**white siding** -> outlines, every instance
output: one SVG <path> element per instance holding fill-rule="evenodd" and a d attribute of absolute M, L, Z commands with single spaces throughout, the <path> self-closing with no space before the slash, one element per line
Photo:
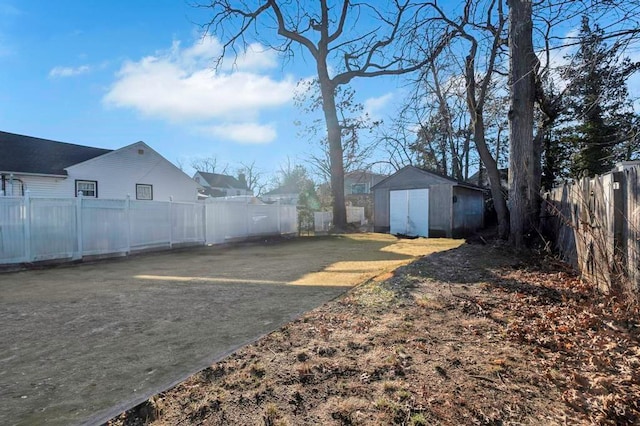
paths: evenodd
<path fill-rule="evenodd" d="M 60 177 L 51 177 L 41 176 L 21 175 L 15 172 L 13 177 L 19 179 L 24 183 L 24 189 L 30 192 L 31 196 L 38 197 L 68 197 L 73 195 L 73 193 L 68 192 L 66 184 L 67 179 Z M 22 194 L 18 193 L 18 185 L 14 185 L 16 193 L 12 195 L 9 191 L 6 195 L 21 196 Z"/>
<path fill-rule="evenodd" d="M 153 201 L 169 201 L 170 197 L 175 201 L 196 201 L 198 184 L 175 166 L 144 143 L 139 142 L 68 168 L 68 178 L 66 184 L 69 196 L 75 194 L 75 180 L 93 180 L 98 182 L 98 198 L 123 199 L 128 195 L 135 200 L 136 192 L 136 184 L 148 184 L 153 186 Z"/>
<path fill-rule="evenodd" d="M 195 172 L 197 173 L 193 176 L 193 180 L 194 180 L 198 183 L 204 187 L 210 187 L 210 186 L 207 181 L 199 172 Z"/>
<path fill-rule="evenodd" d="M 217 190 L 225 194 L 224 196 L 234 197 L 235 196 L 253 195 L 253 191 L 249 190 L 227 187 L 215 187 L 210 185 L 207 181 L 200 173 L 201 172 L 196 172 L 193 177 L 194 182 L 195 181 L 204 187 L 209 188 L 212 190 Z"/>
<path fill-rule="evenodd" d="M 154 201 L 169 201 L 171 196 L 176 201 L 197 201 L 197 192 L 199 185 L 187 175 L 143 142 L 139 142 L 120 149 L 67 168 L 68 177 L 34 176 L 14 173 L 14 177 L 21 180 L 24 184 L 25 189 L 29 191 L 31 197 L 74 197 L 76 193 L 75 180 L 97 181 L 98 199 L 125 199 L 128 194 L 132 200 L 136 200 L 136 184 L 145 184 L 152 185 Z M 138 154 L 138 150 L 142 150 L 142 154 Z M 18 196 L 23 194 L 12 194 Z"/>

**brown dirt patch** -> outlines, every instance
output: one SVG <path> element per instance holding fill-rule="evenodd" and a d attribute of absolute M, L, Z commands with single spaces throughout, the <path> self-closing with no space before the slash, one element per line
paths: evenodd
<path fill-rule="evenodd" d="M 415 425 L 442 424 L 637 424 L 640 420 L 640 348 L 638 311 L 618 303 L 614 297 L 602 297 L 558 262 L 516 261 L 509 251 L 487 246 L 465 245 L 459 248 L 434 254 L 402 268 L 385 281 L 371 280 L 344 296 L 309 313 L 132 410 L 111 421 L 110 425 L 167 424 L 343 425 L 398 424 Z"/>
<path fill-rule="evenodd" d="M 0 424 L 55 425 L 101 422 L 167 388 L 265 334 L 277 329 L 302 314 L 342 294 L 355 285 L 436 250 L 460 246 L 461 242 L 452 240 L 399 240 L 390 235 L 365 234 L 259 242 L 221 247 L 203 247 L 145 254 L 126 258 L 0 274 Z"/>

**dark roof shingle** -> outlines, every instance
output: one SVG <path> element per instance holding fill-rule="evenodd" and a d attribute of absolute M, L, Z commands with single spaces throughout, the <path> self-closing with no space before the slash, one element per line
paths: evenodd
<path fill-rule="evenodd" d="M 72 144 L 5 132 L 0 131 L 0 172 L 28 173 L 54 175 L 67 175 L 65 168 L 111 152 L 111 150 Z"/>
<path fill-rule="evenodd" d="M 239 180 L 232 176 L 221 174 L 212 173 L 197 171 L 201 177 L 205 179 L 209 186 L 216 188 L 226 188 L 239 189 L 248 190 L 247 186 L 242 184 Z"/>

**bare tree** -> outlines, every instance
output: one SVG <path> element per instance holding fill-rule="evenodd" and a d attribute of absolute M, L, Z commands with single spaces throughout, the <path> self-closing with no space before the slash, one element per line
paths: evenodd
<path fill-rule="evenodd" d="M 415 153 L 411 148 L 416 136 L 414 131 L 401 120 L 394 120 L 392 127 L 381 129 L 378 137 L 380 150 L 384 151 L 386 160 L 383 161 L 394 171 L 397 171 L 407 165 L 412 165 L 416 162 Z"/>
<path fill-rule="evenodd" d="M 466 87 L 456 55 L 448 47 L 440 57 L 436 58 L 429 64 L 416 82 L 413 95 L 407 99 L 406 105 L 400 113 L 401 120 L 406 122 L 409 127 L 418 129 L 416 133 L 417 139 L 408 148 L 415 153 L 417 164 L 430 168 L 460 180 L 467 179 L 471 154 L 470 145 L 471 135 L 469 131 L 470 121 L 466 99 Z"/>
<path fill-rule="evenodd" d="M 185 161 L 183 158 L 179 158 L 175 160 L 175 164 L 180 170 L 184 172 L 185 170 Z"/>
<path fill-rule="evenodd" d="M 500 73 L 499 62 L 502 57 L 507 25 L 507 16 L 504 10 L 503 0 L 491 0 L 485 3 L 474 0 L 466 0 L 461 15 L 455 17 L 438 5 L 437 1 L 426 3 L 425 7 L 433 8 L 442 22 L 448 27 L 457 40 L 462 40 L 467 52 L 464 62 L 464 77 L 466 84 L 467 103 L 473 134 L 473 140 L 489 178 L 491 193 L 498 218 L 499 234 L 500 238 L 507 238 L 509 234 L 509 213 L 503 192 L 497 163 L 487 144 L 484 111 L 494 78 Z M 481 53 L 485 56 L 480 58 Z"/>
<path fill-rule="evenodd" d="M 342 136 L 336 104 L 336 88 L 349 83 L 354 79 L 406 74 L 420 69 L 431 60 L 430 56 L 416 59 L 416 43 L 421 42 L 410 29 L 419 27 L 424 31 L 430 21 L 421 13 L 425 10 L 417 7 L 408 0 L 396 0 L 392 2 L 359 2 L 344 0 L 338 5 L 330 6 L 328 0 L 312 0 L 295 2 L 280 0 L 265 0 L 254 2 L 233 2 L 229 0 L 214 0 L 206 5 L 212 11 L 212 18 L 206 26 L 207 31 L 219 37 L 224 45 L 223 54 L 229 50 L 236 54 L 247 47 L 250 35 L 264 44 L 281 52 L 290 59 L 299 54 L 309 54 L 313 62 L 322 100 L 322 108 L 326 127 L 331 173 L 331 186 L 334 199 L 333 212 L 334 223 L 337 229 L 346 228 L 346 210 L 344 201 L 344 164 Z M 440 47 L 446 46 L 449 35 L 443 32 L 438 39 Z"/>
<path fill-rule="evenodd" d="M 190 161 L 190 166 L 197 171 L 205 172 L 210 173 L 216 173 L 223 174 L 227 173 L 228 168 L 228 164 L 222 165 L 222 166 L 218 164 L 218 159 L 214 156 L 207 157 L 203 157 L 195 158 Z"/>
<path fill-rule="evenodd" d="M 432 92 L 436 95 L 438 108 L 437 111 L 438 120 L 437 122 L 438 130 L 442 135 L 442 143 L 441 150 L 443 154 L 443 164 L 444 174 L 447 174 L 446 158 L 445 154 L 448 150 L 451 154 L 451 175 L 457 179 L 462 179 L 462 163 L 460 154 L 456 148 L 455 143 L 456 137 L 453 125 L 453 118 L 448 99 L 448 94 L 444 89 L 441 82 L 441 76 L 437 68 L 436 68 L 435 60 L 430 63 L 428 68 L 432 76 L 433 85 L 432 86 Z"/>
<path fill-rule="evenodd" d="M 355 91 L 347 85 L 336 88 L 336 109 L 338 114 L 343 150 L 343 168 L 345 173 L 358 169 L 368 168 L 371 155 L 376 149 L 375 138 L 363 138 L 361 133 L 370 134 L 380 125 L 380 121 L 372 119 L 364 109 L 364 105 L 355 100 Z M 303 139 L 318 143 L 323 148 L 320 154 L 313 153 L 309 154 L 310 163 L 324 181 L 330 182 L 331 176 L 331 162 L 326 131 L 321 130 L 325 127 L 323 118 L 317 118 L 304 125 L 299 123 L 302 127 L 300 134 Z M 296 105 L 306 113 L 312 115 L 322 109 L 322 98 L 318 89 L 318 80 L 304 80 L 297 85 L 299 89 L 294 97 Z"/>
<path fill-rule="evenodd" d="M 241 162 L 239 167 L 237 171 L 240 176 L 240 174 L 244 175 L 247 187 L 252 192 L 254 196 L 260 196 L 265 189 L 267 184 L 264 180 L 264 176 L 263 172 L 259 170 L 255 164 L 255 160 L 250 163 L 245 163 Z"/>

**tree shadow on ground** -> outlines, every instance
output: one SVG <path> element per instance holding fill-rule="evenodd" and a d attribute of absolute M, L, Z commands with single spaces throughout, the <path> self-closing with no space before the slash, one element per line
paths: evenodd
<path fill-rule="evenodd" d="M 415 285 L 412 281 L 430 280 L 438 282 L 447 287 L 450 292 L 474 286 L 498 288 L 509 293 L 518 293 L 524 296 L 534 296 L 542 303 L 551 305 L 559 304 L 568 299 L 585 299 L 585 292 L 576 292 L 569 289 L 552 288 L 540 280 L 525 280 L 517 278 L 519 274 L 556 273 L 560 271 L 573 273 L 568 266 L 549 260 L 547 264 L 544 259 L 538 256 L 525 256 L 516 254 L 508 247 L 496 245 L 465 244 L 457 248 L 431 254 L 397 270 L 394 275 L 397 278 L 401 277 L 405 285 L 399 285 L 397 281 L 390 288 L 406 297 L 407 289 Z"/>

